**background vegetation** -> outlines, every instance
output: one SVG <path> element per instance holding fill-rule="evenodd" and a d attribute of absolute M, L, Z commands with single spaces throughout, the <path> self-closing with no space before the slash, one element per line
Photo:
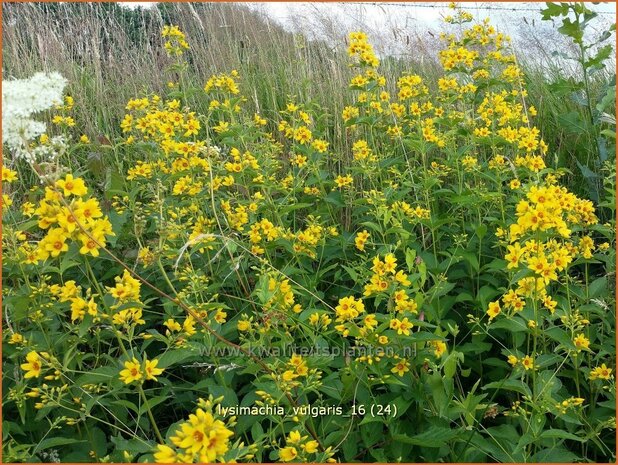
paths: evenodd
<path fill-rule="evenodd" d="M 340 111 L 351 102 L 346 90 L 353 72 L 346 64 L 346 26 L 317 11 L 298 25 L 314 36 L 311 41 L 303 34 L 290 32 L 269 18 L 241 4 L 161 3 L 150 9 L 129 9 L 114 3 L 94 3 L 83 5 L 64 3 L 8 4 L 3 8 L 3 73 L 5 77 L 27 77 L 40 70 L 58 70 L 70 81 L 69 93 L 83 104 L 76 111 L 76 119 L 87 135 L 111 137 L 118 135 L 126 101 L 144 91 L 163 92 L 170 77 L 160 71 L 171 62 L 163 51 L 160 31 L 164 24 L 179 24 L 193 40 L 189 56 L 188 82 L 198 88 L 209 75 L 236 68 L 243 77 L 241 85 L 251 107 L 269 119 L 284 108 L 289 96 L 330 109 L 330 133 L 337 149 L 346 145 Z M 556 150 L 549 164 L 570 169 L 569 183 L 576 193 L 598 201 L 602 183 L 598 170 L 612 155 L 595 129 L 600 120 L 615 128 L 615 106 L 611 104 L 615 91 L 615 64 L 613 47 L 604 48 L 603 60 L 589 63 L 584 74 L 579 44 L 567 35 L 559 33 L 560 18 L 547 17 L 544 25 L 541 15 L 530 11 L 530 18 L 515 26 L 520 35 L 515 52 L 525 73 L 527 89 L 539 112 L 537 123 L 543 138 Z M 436 80 L 441 70 L 436 57 L 440 42 L 434 34 L 428 35 L 422 26 L 416 25 L 408 31 L 386 29 L 378 31 L 386 57 L 382 57 L 381 72 L 388 78 L 398 76 L 405 70 L 411 70 L 429 80 Z M 599 40 L 603 39 L 602 48 L 611 43 L 612 32 L 590 23 L 585 30 L 586 61 L 596 55 Z M 190 98 L 189 104 L 197 111 L 205 111 L 203 98 Z M 388 56 L 394 42 L 404 53 Z M 325 36 L 315 40 L 316 29 Z"/>

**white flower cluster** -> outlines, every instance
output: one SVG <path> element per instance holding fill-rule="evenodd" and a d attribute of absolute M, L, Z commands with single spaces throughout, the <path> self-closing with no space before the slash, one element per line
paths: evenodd
<path fill-rule="evenodd" d="M 51 73 L 38 73 L 27 79 L 3 81 L 2 86 L 2 142 L 14 151 L 15 156 L 27 158 L 30 162 L 34 162 L 35 155 L 28 150 L 28 143 L 46 131 L 45 123 L 31 119 L 32 115 L 62 103 L 63 91 L 68 81 L 57 72 Z"/>

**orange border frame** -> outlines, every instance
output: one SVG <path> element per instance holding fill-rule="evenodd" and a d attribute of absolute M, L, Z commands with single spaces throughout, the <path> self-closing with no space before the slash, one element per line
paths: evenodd
<path fill-rule="evenodd" d="M 269 0 L 253 2 L 249 2 L 245 0 L 235 2 L 230 0 L 210 0 L 208 3 L 346 3 L 346 1 L 334 0 L 325 0 L 311 1 L 295 0 L 291 1 L 281 0 Z M 30 0 L 0 0 L 0 16 L 2 13 L 3 3 L 35 3 Z M 369 4 L 380 3 L 393 3 L 393 1 L 387 0 L 354 0 L 354 3 L 365 3 Z M 2 400 L 0 396 L 0 443 L 2 440 Z M 189 1 L 181 0 L 165 0 L 156 3 L 189 3 Z M 428 2 L 416 0 L 408 0 L 400 3 L 438 3 L 436 2 Z M 544 3 L 537 0 L 532 2 L 526 2 L 523 0 L 516 0 L 508 3 Z M 65 0 L 66 3 L 89 3 L 84 0 Z M 116 3 L 108 0 L 95 0 L 91 3 Z M 618 146 L 615 155 L 616 168 L 618 172 Z M 459 3 L 478 3 L 473 0 L 459 0 Z M 57 1 L 49 0 L 38 0 L 42 3 L 58 3 Z M 87 462 L 74 463 L 68 462 L 60 462 L 72 465 L 82 465 Z M 0 23 L 0 47 L 2 47 L 2 26 Z M 2 207 L 2 202 L 1 197 L 2 191 L 2 187 L 0 182 L 0 212 Z M 617 444 L 618 442 L 618 419 L 615 432 Z M 3 161 L 2 149 L 0 147 L 0 162 Z M 0 240 L 3 232 L 1 221 L 0 223 Z M 4 463 L 2 459 L 2 450 L 0 447 L 0 463 Z M 614 50 L 618 51 L 618 45 L 616 41 L 614 43 Z M 618 226 L 618 210 L 617 208 L 615 220 Z M 385 465 L 387 464 L 376 462 L 368 462 L 377 465 Z M 616 280 L 615 285 L 618 289 L 618 274 L 616 274 Z M 616 345 L 618 348 L 618 332 L 616 332 Z M 618 14 L 618 4 L 614 2 L 617 14 Z M 2 328 L 0 325 L 0 341 L 2 338 Z M 130 0 L 126 3 L 137 3 L 136 0 Z M 618 328 L 618 315 L 615 322 L 616 324 L 615 328 Z M 0 249 L 0 265 L 2 261 L 2 252 Z M 0 359 L 2 355 L 2 346 L 0 343 Z M 2 375 L 2 364 L 0 361 L 0 375 Z M 505 3 L 492 0 L 489 3 Z M 594 3 L 590 0 L 586 0 L 582 3 Z M 2 294 L 0 294 L 0 308 L 2 304 Z M 202 0 L 199 0 L 195 3 L 206 3 Z M 618 62 L 616 65 L 616 74 L 618 74 Z M 615 261 L 618 269 L 618 255 Z M 0 67 L 0 80 L 2 77 L 2 70 Z M 566 465 L 568 464 L 556 463 L 553 465 Z M 615 191 L 618 198 L 618 185 Z M 2 270 L 0 267 L 0 278 L 2 278 Z M 153 463 L 145 463 L 148 465 L 157 465 Z M 443 465 L 439 464 L 429 463 L 429 465 Z M 4 315 L 0 315 L 1 322 Z M 525 465 L 517 463 L 514 462 L 515 465 Z M 618 398 L 615 405 L 618 407 Z M 342 463 L 345 465 L 351 465 L 353 464 Z M 0 50 L 0 57 L 3 55 Z M 26 465 L 36 465 L 34 463 Z M 618 463 L 618 454 L 617 461 L 613 463 Z"/>

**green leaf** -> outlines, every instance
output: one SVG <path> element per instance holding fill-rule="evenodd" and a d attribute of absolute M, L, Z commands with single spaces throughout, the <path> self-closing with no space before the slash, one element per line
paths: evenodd
<path fill-rule="evenodd" d="M 582 461 L 580 457 L 567 450 L 563 448 L 551 448 L 549 449 L 545 449 L 538 452 L 530 458 L 530 463 L 570 463 Z"/>
<path fill-rule="evenodd" d="M 557 119 L 559 124 L 563 127 L 566 132 L 574 134 L 584 134 L 587 132 L 587 128 L 586 124 L 582 119 L 579 113 L 575 111 L 572 111 L 562 115 L 558 115 Z"/>
<path fill-rule="evenodd" d="M 476 235 L 482 240 L 485 236 L 487 232 L 487 225 L 483 223 L 483 224 L 478 225 L 475 230 Z"/>
<path fill-rule="evenodd" d="M 590 298 L 595 298 L 603 296 L 607 293 L 607 277 L 602 277 L 595 280 L 589 285 L 588 292 Z"/>
<path fill-rule="evenodd" d="M 563 439 L 567 439 L 580 442 L 582 442 L 586 439 L 580 437 L 576 435 L 560 429 L 551 429 L 544 431 L 540 434 L 540 438 Z"/>
<path fill-rule="evenodd" d="M 110 438 L 112 443 L 114 444 L 118 450 L 126 451 L 132 454 L 138 454 L 152 452 L 156 444 L 147 442 L 141 439 L 124 439 L 119 435 L 117 436 L 113 436 Z"/>
<path fill-rule="evenodd" d="M 468 262 L 473 270 L 478 273 L 480 268 L 478 259 L 475 253 L 471 252 L 464 252 L 462 255 L 464 259 Z"/>
<path fill-rule="evenodd" d="M 148 407 L 151 409 L 169 399 L 169 396 L 165 395 L 161 395 L 163 396 L 158 396 L 150 398 L 148 398 Z M 141 415 L 146 414 L 147 410 L 145 404 L 141 404 L 143 405 L 140 405 L 139 414 Z"/>
<path fill-rule="evenodd" d="M 393 439 L 394 441 L 426 447 L 433 448 L 445 446 L 445 443 L 457 437 L 459 433 L 459 429 L 452 429 L 445 427 L 435 426 L 431 426 L 427 431 L 411 437 L 403 434 L 394 434 Z"/>
<path fill-rule="evenodd" d="M 347 271 L 347 272 L 350 277 L 354 282 L 358 282 L 358 275 L 356 271 L 352 268 L 348 266 L 344 265 L 341 266 Z"/>
<path fill-rule="evenodd" d="M 530 397 L 532 396 L 529 386 L 524 383 L 523 381 L 515 379 L 506 379 L 504 380 L 490 383 L 482 387 L 483 390 L 492 389 L 496 389 L 501 390 L 518 392 L 522 394 L 526 395 Z"/>
<path fill-rule="evenodd" d="M 86 441 L 72 438 L 58 437 L 48 438 L 43 440 L 35 447 L 34 452 L 41 451 L 50 448 L 71 444 L 82 443 Z"/>
<path fill-rule="evenodd" d="M 407 267 L 409 272 L 413 272 L 416 256 L 416 250 L 412 249 L 407 249 L 405 253 L 405 258 Z"/>
<path fill-rule="evenodd" d="M 548 2 L 546 4 L 546 8 L 541 10 L 542 16 L 542 20 L 546 21 L 550 20 L 554 17 L 560 16 L 564 15 L 568 13 L 568 4 L 564 3 L 560 4 L 556 3 Z"/>
<path fill-rule="evenodd" d="M 556 327 L 549 329 L 545 331 L 545 335 L 546 335 L 555 341 L 561 344 L 567 348 L 575 351 L 575 347 L 570 336 L 563 329 Z"/>
<path fill-rule="evenodd" d="M 613 46 L 610 44 L 599 49 L 595 56 L 585 61 L 584 65 L 585 69 L 593 67 L 598 68 L 603 68 L 605 65 L 602 63 L 611 56 L 613 52 Z"/>
<path fill-rule="evenodd" d="M 583 36 L 584 32 L 580 23 L 576 21 L 572 21 L 569 17 L 563 19 L 562 27 L 561 25 L 557 30 L 562 34 L 570 37 L 578 44 L 582 43 Z"/>
<path fill-rule="evenodd" d="M 172 365 L 177 364 L 188 359 L 196 356 L 196 353 L 188 349 L 177 349 L 173 350 L 170 350 L 165 353 L 158 359 L 159 361 L 157 367 L 160 368 L 166 368 Z"/>

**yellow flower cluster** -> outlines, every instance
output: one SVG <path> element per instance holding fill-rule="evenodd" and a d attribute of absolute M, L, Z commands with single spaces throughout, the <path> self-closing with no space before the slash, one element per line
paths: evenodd
<path fill-rule="evenodd" d="M 398 94 L 398 99 L 401 101 L 405 101 L 427 95 L 429 92 L 428 87 L 424 84 L 422 79 L 420 76 L 413 74 L 407 74 L 399 78 L 397 82 Z M 410 112 L 414 114 L 415 113 L 414 109 L 419 107 L 418 105 L 414 106 L 416 102 L 414 102 L 410 108 Z"/>
<path fill-rule="evenodd" d="M 73 127 L 76 125 L 75 121 L 72 117 L 68 116 L 55 115 L 52 119 L 52 123 L 56 125 L 69 127 Z"/>
<path fill-rule="evenodd" d="M 173 343 L 180 347 L 185 346 L 188 338 L 197 333 L 195 326 L 196 322 L 195 318 L 189 314 L 181 324 L 179 322 L 172 318 L 167 319 L 163 324 L 167 328 L 166 335 Z"/>
<path fill-rule="evenodd" d="M 157 359 L 150 360 L 146 359 L 141 364 L 134 356 L 132 359 L 124 362 L 124 369 L 120 371 L 119 376 L 120 380 L 126 384 L 130 384 L 134 382 L 142 383 L 146 380 L 152 380 L 157 381 L 156 377 L 163 373 L 164 369 L 157 368 L 158 363 Z"/>
<path fill-rule="evenodd" d="M 535 368 L 535 364 L 534 360 L 531 356 L 527 355 L 520 359 L 516 356 L 511 354 L 512 355 L 508 355 L 507 360 L 510 365 L 514 367 L 521 365 L 525 371 L 532 370 Z"/>
<path fill-rule="evenodd" d="M 558 412 L 562 414 L 567 414 L 568 410 L 577 407 L 582 406 L 585 400 L 584 398 L 576 397 L 571 397 L 561 402 L 556 404 L 555 408 Z"/>
<path fill-rule="evenodd" d="M 612 377 L 612 369 L 608 368 L 604 362 L 602 365 L 591 370 L 589 374 L 589 380 L 597 380 L 599 379 L 604 380 L 610 380 Z"/>
<path fill-rule="evenodd" d="M 268 292 L 270 297 L 264 305 L 264 309 L 273 309 L 286 311 L 295 306 L 295 298 L 294 293 L 288 279 L 278 279 L 278 277 L 271 276 L 268 280 Z M 300 306 L 296 308 L 300 309 Z"/>
<path fill-rule="evenodd" d="M 157 94 L 149 98 L 131 99 L 125 108 L 130 112 L 125 115 L 121 125 L 123 133 L 131 135 L 126 139 L 128 143 L 133 142 L 136 134 L 144 141 L 153 141 L 158 144 L 166 155 L 175 154 L 186 157 L 199 154 L 204 148 L 204 142 L 195 139 L 201 129 L 201 125 L 194 112 L 190 112 L 186 109 L 181 109 L 179 101 L 175 99 L 169 100 L 163 100 Z"/>
<path fill-rule="evenodd" d="M 210 93 L 214 91 L 219 91 L 235 95 L 239 94 L 240 92 L 238 85 L 239 74 L 236 70 L 232 70 L 229 74 L 223 73 L 211 76 L 207 81 L 204 87 L 205 93 Z"/>
<path fill-rule="evenodd" d="M 283 232 L 281 228 L 275 227 L 273 223 L 264 217 L 262 220 L 254 222 L 250 227 L 250 231 L 248 233 L 252 247 L 251 252 L 259 255 L 264 253 L 266 251 L 260 245 L 264 239 L 269 242 L 272 242 L 281 236 Z"/>
<path fill-rule="evenodd" d="M 407 217 L 410 221 L 425 219 L 430 219 L 430 210 L 423 208 L 419 206 L 413 207 L 405 201 L 395 201 L 391 206 L 392 210 L 397 213 L 401 213 Z"/>
<path fill-rule="evenodd" d="M 379 66 L 379 60 L 375 54 L 372 46 L 368 41 L 367 35 L 362 32 L 351 32 L 349 36 L 350 43 L 348 49 L 348 53 L 350 57 L 357 59 L 361 66 L 368 66 L 374 68 Z"/>
<path fill-rule="evenodd" d="M 290 432 L 286 440 L 286 447 L 279 449 L 279 457 L 282 462 L 290 462 L 296 459 L 304 459 L 301 461 L 309 461 L 307 460 L 309 454 L 315 454 L 318 450 L 319 443 L 314 440 L 307 441 L 308 436 L 301 436 L 300 432 L 296 430 Z"/>
<path fill-rule="evenodd" d="M 397 260 L 395 256 L 389 253 L 385 256 L 383 262 L 377 255 L 373 260 L 372 271 L 374 273 L 370 279 L 370 283 L 366 284 L 364 290 L 364 296 L 370 296 L 376 293 L 385 292 L 390 288 L 391 284 L 400 285 L 406 287 L 410 285 L 410 282 L 407 275 L 402 270 L 397 271 Z"/>
<path fill-rule="evenodd" d="M 48 230 L 46 236 L 41 239 L 35 247 L 27 243 L 20 248 L 25 256 L 25 263 L 35 263 L 51 258 L 56 258 L 62 253 L 68 251 L 70 240 L 80 243 L 79 253 L 98 256 L 100 248 L 105 247 L 107 236 L 113 236 L 112 226 L 108 219 L 103 215 L 98 202 L 95 198 L 83 198 L 88 193 L 82 178 L 73 178 L 72 174 L 67 174 L 65 178 L 55 182 L 55 188 L 45 187 L 45 195 L 34 212 L 38 217 L 38 225 L 41 229 Z"/>
<path fill-rule="evenodd" d="M 341 189 L 349 186 L 353 184 L 353 179 L 351 175 L 347 175 L 343 176 L 342 175 L 338 175 L 335 179 L 335 183 L 337 187 L 337 188 Z"/>
<path fill-rule="evenodd" d="M 452 15 L 448 15 L 444 16 L 443 20 L 447 23 L 452 24 L 459 24 L 471 21 L 473 18 L 472 14 L 463 10 L 459 9 L 454 16 Z"/>
<path fill-rule="evenodd" d="M 365 250 L 365 245 L 367 241 L 370 237 L 370 233 L 369 233 L 365 230 L 364 230 L 356 234 L 355 241 L 355 245 L 358 250 L 363 251 Z"/>
<path fill-rule="evenodd" d="M 140 301 L 140 293 L 141 283 L 137 279 L 133 278 L 127 270 L 124 270 L 123 275 L 115 277 L 116 286 L 107 288 L 109 293 L 117 301 L 110 307 L 114 312 L 111 319 L 113 323 L 120 326 L 125 325 L 129 326 L 146 323 L 142 316 L 142 305 Z M 125 305 L 129 303 L 133 305 Z"/>
<path fill-rule="evenodd" d="M 353 320 L 365 311 L 364 303 L 360 300 L 356 300 L 353 296 L 349 296 L 339 299 L 338 305 L 335 307 L 336 321 L 341 323 Z M 340 325 L 335 328 L 340 331 L 344 330 L 344 325 Z"/>
<path fill-rule="evenodd" d="M 447 350 L 447 345 L 445 342 L 437 340 L 433 340 L 435 341 L 430 341 L 430 344 L 433 348 L 435 357 L 440 358 Z"/>
<path fill-rule="evenodd" d="M 162 30 L 162 37 L 167 39 L 164 45 L 165 50 L 169 56 L 181 56 L 184 52 L 190 48 L 186 40 L 184 33 L 177 26 L 173 25 L 165 25 Z"/>
<path fill-rule="evenodd" d="M 235 433 L 227 427 L 234 422 L 233 418 L 229 420 L 227 426 L 213 411 L 213 400 L 204 401 L 200 398 L 199 407 L 194 414 L 189 415 L 188 420 L 180 424 L 170 439 L 172 446 L 165 444 L 157 444 L 157 450 L 154 456 L 156 463 L 213 463 L 219 461 L 223 461 L 226 454 L 230 449 L 230 438 Z"/>
<path fill-rule="evenodd" d="M 569 238 L 571 234 L 570 226 L 583 225 L 588 226 L 594 224 L 598 221 L 592 201 L 580 199 L 563 187 L 555 185 L 542 185 L 540 186 L 531 186 L 526 194 L 527 200 L 521 200 L 517 205 L 516 211 L 517 223 L 510 226 L 510 239 L 513 243 L 525 234 L 530 232 L 554 230 L 562 237 Z"/>
<path fill-rule="evenodd" d="M 130 273 L 126 270 L 124 270 L 122 277 L 115 277 L 116 286 L 108 288 L 110 293 L 119 303 L 136 302 L 140 300 L 140 293 L 141 285 L 140 281 L 132 277 Z"/>
<path fill-rule="evenodd" d="M 305 360 L 299 355 L 295 354 L 291 356 L 291 357 L 286 366 L 287 369 L 282 373 L 281 378 L 285 383 L 291 383 L 291 385 L 295 385 L 298 383 L 293 381 L 300 377 L 306 377 L 309 373 L 309 369 Z"/>
<path fill-rule="evenodd" d="M 314 259 L 317 257 L 316 252 L 316 246 L 325 238 L 325 229 L 322 225 L 318 224 L 314 218 L 310 216 L 308 219 L 312 223 L 305 229 L 299 231 L 293 235 L 293 250 L 297 253 L 303 253 Z M 336 229 L 331 228 L 329 231 L 331 235 L 336 236 Z"/>

